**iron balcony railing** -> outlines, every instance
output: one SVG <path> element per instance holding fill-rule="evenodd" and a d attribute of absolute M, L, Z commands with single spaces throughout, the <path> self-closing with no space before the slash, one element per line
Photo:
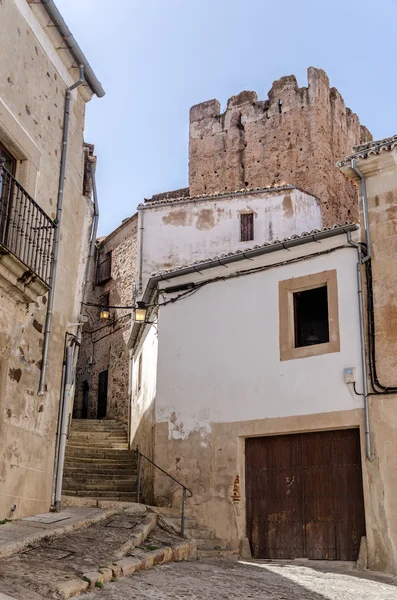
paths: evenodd
<path fill-rule="evenodd" d="M 18 258 L 31 272 L 42 280 L 45 284 L 50 285 L 50 273 L 55 225 L 54 221 L 47 215 L 4 166 L 4 161 L 0 158 L 0 244 L 9 252 Z"/>

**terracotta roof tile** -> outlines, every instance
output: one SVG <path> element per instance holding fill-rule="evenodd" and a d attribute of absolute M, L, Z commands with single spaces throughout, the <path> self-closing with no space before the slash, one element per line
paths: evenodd
<path fill-rule="evenodd" d="M 337 163 L 337 167 L 342 167 L 350 164 L 352 159 L 356 159 L 361 158 L 365 159 L 372 155 L 376 155 L 381 153 L 385 151 L 390 151 L 394 149 L 397 145 L 397 135 L 394 136 L 371 142 L 353 147 L 354 153 L 346 157 L 342 160 Z"/>
<path fill-rule="evenodd" d="M 145 204 L 140 204 L 138 208 L 148 207 L 156 205 L 174 203 L 180 201 L 188 201 L 201 200 L 231 196 L 239 194 L 240 195 L 244 194 L 257 193 L 262 191 L 264 192 L 268 192 L 292 189 L 296 189 L 309 195 L 315 197 L 312 193 L 297 186 L 292 184 L 281 184 L 277 186 L 270 186 L 255 188 L 244 188 L 232 191 L 218 191 L 211 194 L 205 194 L 194 196 L 189 196 L 183 195 L 179 197 L 168 197 L 160 198 L 159 200 L 145 199 Z"/>
<path fill-rule="evenodd" d="M 245 254 L 251 251 L 271 246 L 279 245 L 293 240 L 302 239 L 308 237 L 312 237 L 319 233 L 333 230 L 350 225 L 356 225 L 352 222 L 346 222 L 341 224 L 339 223 L 335 224 L 331 227 L 324 227 L 320 229 L 314 229 L 309 232 L 304 232 L 300 235 L 294 234 L 290 237 L 279 240 L 275 240 L 258 245 L 253 246 L 249 248 L 239 249 L 235 251 L 204 259 L 187 264 L 181 265 L 176 265 L 168 269 L 150 274 L 153 276 L 163 275 L 172 272 L 194 266 L 198 266 L 211 261 L 221 260 L 225 258 L 241 254 Z"/>

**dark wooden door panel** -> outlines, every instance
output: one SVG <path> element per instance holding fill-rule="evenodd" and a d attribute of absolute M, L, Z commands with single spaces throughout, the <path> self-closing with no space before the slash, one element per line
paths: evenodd
<path fill-rule="evenodd" d="M 334 514 L 332 434 L 328 432 L 306 434 L 302 436 L 302 456 L 304 479 L 303 487 L 304 489 L 305 537 L 306 557 L 310 559 L 336 560 L 336 548 Z"/>
<path fill-rule="evenodd" d="M 254 558 L 295 558 L 357 560 L 361 537 L 365 534 L 364 505 L 363 501 L 359 429 L 246 439 L 246 476 L 247 532 Z"/>
<path fill-rule="evenodd" d="M 362 481 L 362 473 L 359 430 L 333 431 L 334 442 L 333 446 L 334 454 L 334 492 L 336 519 L 337 558 L 339 560 L 357 560 L 361 538 L 365 533 L 365 516 Z"/>
<path fill-rule="evenodd" d="M 99 373 L 98 388 L 98 399 L 97 414 L 97 418 L 100 419 L 106 417 L 107 411 L 108 382 L 108 369 Z"/>
<path fill-rule="evenodd" d="M 300 444 L 298 439 L 294 436 L 279 436 L 272 438 L 260 438 L 247 440 L 246 452 L 247 484 L 247 523 L 248 535 L 255 556 L 259 558 L 289 558 L 293 556 L 303 556 L 303 528 Z"/>

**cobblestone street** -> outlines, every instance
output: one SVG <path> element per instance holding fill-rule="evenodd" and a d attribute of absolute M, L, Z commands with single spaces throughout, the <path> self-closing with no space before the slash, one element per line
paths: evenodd
<path fill-rule="evenodd" d="M 240 563 L 224 560 L 207 560 L 207 561 L 183 563 L 172 563 L 107 585 L 103 590 L 99 590 L 85 596 L 85 600 L 169 600 L 199 600 L 245 599 L 270 600 L 397 600 L 396 582 L 377 581 L 365 574 L 346 568 L 323 565 L 314 568 L 290 563 L 282 565 L 258 563 Z"/>

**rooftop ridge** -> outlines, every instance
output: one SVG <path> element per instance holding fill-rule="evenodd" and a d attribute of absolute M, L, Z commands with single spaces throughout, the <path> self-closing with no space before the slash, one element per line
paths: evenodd
<path fill-rule="evenodd" d="M 359 158 L 365 159 L 372 155 L 377 155 L 385 151 L 390 151 L 394 149 L 397 145 L 397 134 L 390 137 L 384 138 L 380 140 L 369 142 L 365 144 L 361 144 L 353 147 L 354 153 L 337 162 L 337 166 L 341 167 L 345 166 L 352 161 L 351 160 Z"/>

